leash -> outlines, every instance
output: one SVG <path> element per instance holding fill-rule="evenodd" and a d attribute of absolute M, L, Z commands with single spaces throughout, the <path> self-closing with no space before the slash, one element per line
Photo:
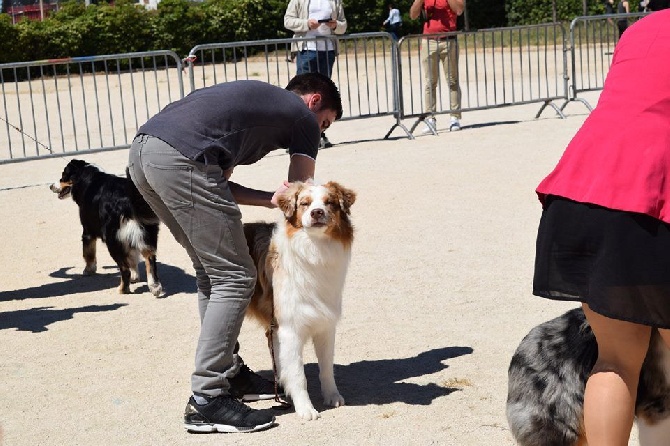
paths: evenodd
<path fill-rule="evenodd" d="M 274 307 L 272 310 L 272 321 L 268 330 L 266 333 L 266 336 L 268 340 L 268 344 L 271 355 L 274 378 L 274 390 L 275 392 L 274 401 L 280 404 L 273 409 L 288 410 L 292 405 L 288 402 L 280 398 L 278 390 L 279 384 L 279 380 L 276 363 L 273 344 L 273 334 L 276 328 L 277 324 L 276 320 L 274 316 Z"/>
<path fill-rule="evenodd" d="M 27 137 L 46 150 L 52 155 L 54 155 L 53 151 L 50 147 L 43 143 L 42 143 L 35 138 L 25 132 L 19 127 L 14 125 L 2 117 L 0 117 L 0 120 L 6 123 L 7 125 L 21 134 Z M 61 154 L 59 155 L 54 156 L 65 159 L 74 159 L 74 155 L 70 154 Z M 20 186 L 23 187 L 40 186 L 40 184 L 35 185 L 27 186 Z M 10 188 L 5 188 L 3 190 L 12 189 Z M 45 184 L 50 184 L 49 182 Z"/>
<path fill-rule="evenodd" d="M 40 142 L 36 139 L 34 138 L 30 135 L 26 133 L 20 128 L 14 125 L 5 119 L 1 117 L 0 116 L 0 120 L 4 121 L 7 125 L 11 127 L 23 135 L 34 141 L 37 145 L 38 144 L 48 151 L 49 153 L 53 154 L 53 151 L 46 145 Z"/>

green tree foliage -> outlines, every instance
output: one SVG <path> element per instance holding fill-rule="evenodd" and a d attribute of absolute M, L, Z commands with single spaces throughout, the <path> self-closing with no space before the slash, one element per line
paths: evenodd
<path fill-rule="evenodd" d="M 0 63 L 7 63 L 12 62 L 18 59 L 18 50 L 17 46 L 18 40 L 18 30 L 12 23 L 10 16 L 6 14 L 0 14 L 0 42 L 2 42 L 2 50 L 0 50 Z"/>
<path fill-rule="evenodd" d="M 143 51 L 147 49 L 147 45 L 152 39 L 151 30 L 148 24 L 148 13 L 145 9 L 134 4 L 129 0 L 116 0 L 115 4 L 111 5 L 103 3 L 86 8 L 86 22 L 86 41 L 82 43 L 82 53 L 89 55 L 114 54 L 128 52 Z"/>
<path fill-rule="evenodd" d="M 0 62 L 12 62 L 169 49 L 184 57 L 197 44 L 263 40 L 289 37 L 293 34 L 283 27 L 283 17 L 289 0 L 205 0 L 201 2 L 188 0 L 161 0 L 157 10 L 148 10 L 130 0 L 116 0 L 113 6 L 106 3 L 84 6 L 83 0 L 67 0 L 58 11 L 43 21 L 24 20 L 13 26 L 8 15 L 0 13 L 0 40 L 2 47 Z M 467 0 L 468 20 L 471 30 L 510 25 L 521 25 L 550 22 L 552 15 L 552 0 Z M 383 31 L 382 23 L 388 16 L 388 0 L 344 0 L 345 13 L 348 19 L 348 34 Z M 403 19 L 402 34 L 421 34 L 422 20 L 411 20 L 408 13 L 413 0 L 394 0 L 393 5 L 400 10 Z M 569 20 L 582 14 L 582 0 L 556 0 L 559 20 Z M 603 13 L 603 3 L 590 3 L 588 14 Z"/>
<path fill-rule="evenodd" d="M 380 29 L 380 25 L 388 16 L 388 0 L 349 0 L 352 5 L 347 8 L 345 1 L 345 11 L 350 24 L 349 28 L 350 32 L 362 32 Z M 467 14 L 469 30 L 506 26 L 504 1 L 496 0 L 467 0 Z M 402 34 L 421 34 L 423 27 L 423 23 L 420 18 L 415 20 L 409 19 L 409 10 L 413 0 L 400 0 L 392 3 L 400 10 L 403 19 Z M 465 15 L 461 15 L 458 22 L 459 29 L 463 29 L 465 25 Z M 374 10 L 379 12 L 369 15 L 370 6 L 364 3 L 374 3 Z M 373 20 L 366 20 L 365 16 L 371 16 Z M 361 27 L 357 24 L 361 20 Z"/>
<path fill-rule="evenodd" d="M 508 24 L 510 26 L 535 24 L 552 22 L 552 0 L 505 0 L 505 8 Z M 583 10 L 584 0 L 554 0 L 556 4 L 556 11 L 557 21 L 569 21 L 578 16 L 584 15 Z M 587 15 L 600 14 L 604 13 L 604 2 L 587 2 Z"/>
<path fill-rule="evenodd" d="M 161 49 L 174 51 L 181 56 L 185 56 L 192 47 L 198 44 L 214 41 L 208 35 L 207 21 L 200 3 L 196 3 L 186 0 L 162 0 L 159 4 L 157 10 L 149 21 L 153 37 L 151 42 L 147 42 L 145 50 L 156 50 Z"/>
<path fill-rule="evenodd" d="M 498 0 L 467 0 L 467 14 L 470 30 L 474 30 L 498 27 L 502 27 L 507 25 L 505 14 L 505 2 Z"/>
<path fill-rule="evenodd" d="M 409 17 L 409 9 L 414 0 L 344 0 L 344 9 L 348 24 L 347 34 L 385 31 L 382 25 L 383 21 L 387 19 L 389 14 L 388 4 L 392 3 L 400 12 L 403 22 L 401 34 L 420 34 L 423 26 L 419 20 L 411 20 Z"/>
<path fill-rule="evenodd" d="M 202 6 L 206 32 L 206 40 L 199 43 L 224 42 L 254 40 L 259 40 L 271 38 L 277 38 L 278 14 L 270 14 L 270 2 L 263 0 L 207 0 Z M 281 25 L 283 29 L 283 15 Z"/>

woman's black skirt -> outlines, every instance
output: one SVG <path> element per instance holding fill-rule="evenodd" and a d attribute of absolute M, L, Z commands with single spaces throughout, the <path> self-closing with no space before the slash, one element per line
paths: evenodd
<path fill-rule="evenodd" d="M 579 301 L 588 304 L 593 311 L 611 318 L 663 328 L 670 328 L 670 225 L 647 215 L 614 210 L 594 205 L 575 202 L 564 198 L 549 196 L 541 218 L 538 232 L 533 287 L 533 294 L 551 299 Z"/>

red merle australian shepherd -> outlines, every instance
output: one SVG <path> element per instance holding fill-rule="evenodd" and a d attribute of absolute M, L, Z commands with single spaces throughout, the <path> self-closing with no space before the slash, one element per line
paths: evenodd
<path fill-rule="evenodd" d="M 321 184 L 295 182 L 278 200 L 278 206 L 282 213 L 276 223 L 246 223 L 244 228 L 250 252 L 258 270 L 256 289 L 247 312 L 248 316 L 259 321 L 271 337 L 279 381 L 292 400 L 297 414 L 305 420 L 314 420 L 320 417 L 308 394 L 303 359 L 304 345 L 312 341 L 318 361 L 322 396 L 326 405 L 336 407 L 344 405 L 344 399 L 337 389 L 334 374 L 334 357 L 336 326 L 340 318 L 344 285 L 351 254 L 354 231 L 350 218 L 350 209 L 355 200 L 356 193 L 335 182 Z"/>
<path fill-rule="evenodd" d="M 156 256 L 159 220 L 134 185 L 130 179 L 109 174 L 84 161 L 75 159 L 69 162 L 63 171 L 60 181 L 49 187 L 61 200 L 71 196 L 79 208 L 80 221 L 83 228 L 83 256 L 86 263 L 83 274 L 92 276 L 96 271 L 96 245 L 98 237 L 105 243 L 111 256 L 120 269 L 121 282 L 118 288 L 120 294 L 130 293 L 130 283 L 140 280 L 137 268 L 140 253 L 144 259 L 146 268 L 147 284 L 151 293 L 157 297 L 161 295 L 162 289 L 156 270 Z"/>

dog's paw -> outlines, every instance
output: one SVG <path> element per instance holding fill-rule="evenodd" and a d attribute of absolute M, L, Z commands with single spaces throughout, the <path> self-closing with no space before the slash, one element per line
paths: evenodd
<path fill-rule="evenodd" d="M 136 283 L 140 281 L 140 277 L 138 271 L 136 270 L 132 270 L 131 268 L 130 273 L 130 282 L 132 283 Z"/>
<path fill-rule="evenodd" d="M 84 268 L 83 273 L 84 276 L 88 276 L 96 274 L 97 268 L 96 262 L 88 265 Z"/>
<path fill-rule="evenodd" d="M 324 395 L 324 404 L 330 406 L 335 407 L 339 407 L 345 405 L 345 401 L 343 397 L 337 391 L 333 393 L 328 395 Z"/>
<path fill-rule="evenodd" d="M 155 297 L 159 297 L 163 294 L 163 290 L 162 285 L 158 282 L 156 282 L 156 283 L 148 285 L 150 291 Z"/>
<path fill-rule="evenodd" d="M 130 289 L 128 286 L 124 286 L 122 283 L 117 289 L 118 293 L 121 294 L 130 294 Z"/>
<path fill-rule="evenodd" d="M 311 407 L 296 407 L 296 414 L 297 414 L 303 419 L 309 421 L 313 420 L 317 420 L 320 416 L 319 412 L 313 407 L 309 406 Z"/>

